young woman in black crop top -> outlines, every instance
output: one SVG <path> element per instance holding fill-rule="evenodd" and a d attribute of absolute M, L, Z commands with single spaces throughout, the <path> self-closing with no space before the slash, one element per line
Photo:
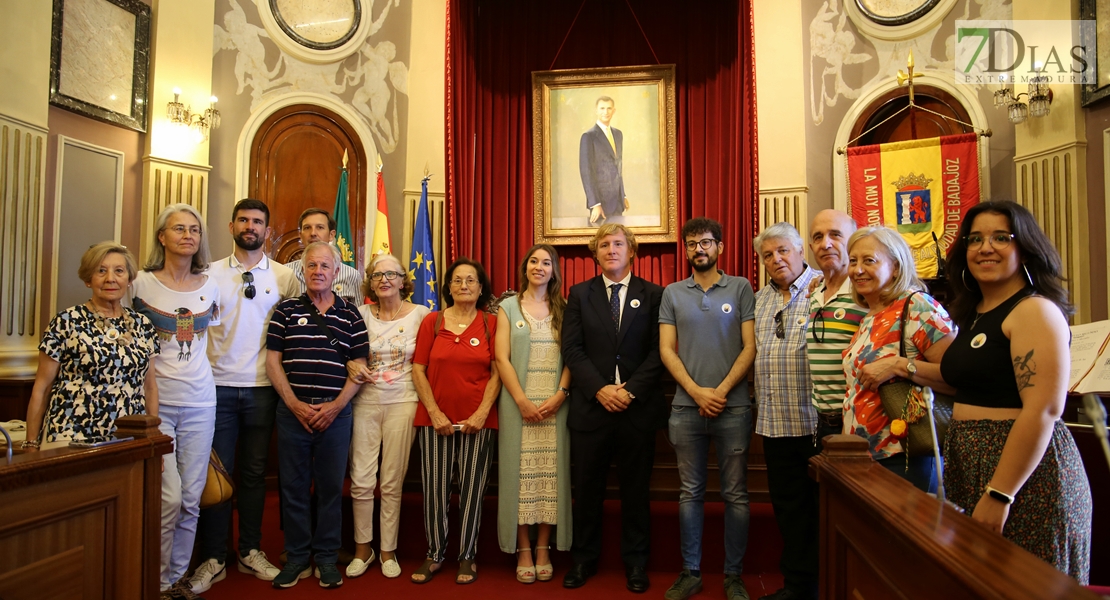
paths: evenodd
<path fill-rule="evenodd" d="M 1086 585 L 1089 577 L 1092 500 L 1083 465 L 1071 435 L 1060 419 L 1064 406 L 1070 365 L 1067 315 L 1073 311 L 1061 282 L 1060 257 L 1031 214 L 1015 202 L 984 202 L 969 210 L 961 226 L 960 237 L 950 251 L 947 266 L 954 298 L 951 309 L 960 331 L 941 362 L 941 374 L 957 391 L 952 425 L 945 444 L 947 470 L 944 477 L 949 499 L 964 508 L 967 513 Z"/>

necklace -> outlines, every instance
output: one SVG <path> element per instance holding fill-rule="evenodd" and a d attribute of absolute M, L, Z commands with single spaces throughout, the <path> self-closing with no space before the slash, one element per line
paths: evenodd
<path fill-rule="evenodd" d="M 986 314 L 987 313 L 982 313 L 976 312 L 976 316 L 971 325 L 969 329 L 970 330 L 974 330 L 974 329 L 980 318 Z"/>
<path fill-rule="evenodd" d="M 397 316 L 403 307 L 404 304 L 400 305 L 388 319 L 382 319 L 383 311 L 383 305 L 379 305 L 378 310 L 378 316 L 379 320 L 390 321 L 395 320 Z"/>
<path fill-rule="evenodd" d="M 459 319 L 456 314 L 452 314 L 451 317 L 455 322 L 457 328 L 461 329 L 465 329 L 470 323 L 470 321 L 464 322 Z"/>
<path fill-rule="evenodd" d="M 126 343 L 131 342 L 131 326 L 130 319 L 125 320 L 126 331 L 122 333 L 117 327 L 110 322 L 110 319 L 118 319 L 127 315 L 121 311 L 121 315 L 117 317 L 105 315 L 91 300 L 85 304 L 95 314 L 94 324 L 104 335 L 110 342 L 117 342 L 122 340 Z"/>

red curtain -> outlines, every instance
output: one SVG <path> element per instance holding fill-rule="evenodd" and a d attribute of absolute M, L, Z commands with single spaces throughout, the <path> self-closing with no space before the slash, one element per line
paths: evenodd
<path fill-rule="evenodd" d="M 727 272 L 753 278 L 758 268 L 751 244 L 758 224 L 754 54 L 751 0 L 678 3 L 659 0 L 600 0 L 536 2 L 507 0 L 448 0 L 446 54 L 447 242 L 448 260 L 467 255 L 481 262 L 489 272 L 497 293 L 507 288 L 519 289 L 515 268 L 533 242 L 533 203 L 531 71 L 674 63 L 676 67 L 677 159 L 677 226 L 695 216 L 708 216 L 723 223 L 725 246 L 719 265 Z M 664 286 L 689 274 L 680 244 L 642 244 L 633 267 L 636 274 Z M 599 273 L 586 246 L 559 246 L 567 286 Z"/>

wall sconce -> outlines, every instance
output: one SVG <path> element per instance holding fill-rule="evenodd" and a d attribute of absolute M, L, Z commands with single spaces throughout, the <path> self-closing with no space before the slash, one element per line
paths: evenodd
<path fill-rule="evenodd" d="M 1051 78 L 1042 72 L 1029 78 L 1028 92 L 1014 95 L 1010 88 L 1005 87 L 993 93 L 995 108 L 1006 108 L 1009 121 L 1015 125 L 1026 121 L 1029 116 L 1038 117 L 1043 117 L 1049 114 L 1053 95 L 1049 85 Z M 1020 100 L 1022 96 L 1027 96 L 1028 104 Z"/>
<path fill-rule="evenodd" d="M 204 110 L 203 113 L 197 114 L 191 112 L 191 107 L 187 107 L 178 100 L 182 90 L 178 88 L 173 88 L 174 100 L 168 103 L 167 110 L 167 116 L 172 123 L 184 125 L 193 129 L 206 141 L 209 139 L 210 130 L 218 128 L 220 124 L 220 113 L 214 106 L 218 99 L 214 96 L 210 96 L 210 107 Z"/>

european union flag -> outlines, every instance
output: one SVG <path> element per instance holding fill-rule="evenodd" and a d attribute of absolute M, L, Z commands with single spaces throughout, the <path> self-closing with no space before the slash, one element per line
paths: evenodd
<path fill-rule="evenodd" d="M 431 228 L 428 211 L 428 199 L 427 195 L 428 179 L 426 176 L 422 181 L 422 193 L 419 203 L 416 222 L 414 231 L 408 276 L 413 281 L 414 287 L 411 301 L 415 304 L 428 306 L 432 311 L 438 310 L 438 296 L 436 288 L 436 274 L 434 263 Z"/>

